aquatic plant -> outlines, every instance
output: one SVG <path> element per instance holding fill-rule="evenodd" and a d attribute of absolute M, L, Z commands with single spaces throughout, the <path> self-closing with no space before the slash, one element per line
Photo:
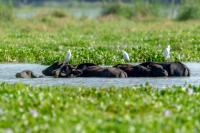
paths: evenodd
<path fill-rule="evenodd" d="M 72 59 L 70 63 L 76 64 L 82 62 L 91 62 L 93 63 L 111 65 L 109 64 L 123 63 L 122 52 L 124 50 L 128 52 L 130 57 L 130 62 L 156 61 L 160 62 L 165 60 L 162 54 L 165 47 L 169 44 L 171 45 L 171 56 L 169 61 L 200 61 L 200 48 L 198 36 L 200 26 L 198 21 L 189 21 L 185 23 L 169 21 L 164 20 L 151 22 L 133 22 L 135 21 L 121 19 L 117 21 L 115 20 L 105 20 L 101 18 L 97 20 L 91 20 L 85 19 L 81 21 L 69 17 L 65 18 L 52 18 L 50 23 L 42 22 L 38 19 L 18 20 L 12 23 L 0 23 L 1 30 L 0 35 L 0 62 L 18 62 L 50 64 L 57 60 L 63 61 L 67 49 L 71 49 L 72 53 Z"/>
<path fill-rule="evenodd" d="M 161 130 L 165 133 L 178 131 L 183 132 L 191 132 L 195 130 L 200 130 L 199 118 L 200 112 L 197 110 L 199 109 L 200 87 L 195 87 L 189 86 L 185 88 L 179 87 L 164 88 L 160 90 L 152 87 L 148 85 L 144 86 L 117 88 L 118 89 L 112 87 L 95 89 L 97 88 L 60 86 L 50 87 L 32 87 L 28 85 L 24 85 L 20 83 L 11 85 L 12 84 L 0 83 L 0 90 L 0 131 L 4 132 L 8 131 L 17 132 L 49 132 L 53 131 L 66 132 L 77 132 L 81 131 L 90 132 L 135 132 L 158 132 Z"/>
<path fill-rule="evenodd" d="M 129 19 L 134 18 L 141 18 L 154 17 L 159 16 L 160 5 L 158 3 L 154 4 L 151 4 L 147 2 L 139 2 L 138 0 L 138 2 L 126 4 L 127 3 L 118 3 L 108 4 L 104 6 L 104 9 L 102 13 L 103 16 L 108 15 L 114 15 L 124 17 Z"/>
<path fill-rule="evenodd" d="M 200 17 L 200 8 L 198 4 L 193 5 L 195 4 L 191 5 L 184 5 L 180 7 L 178 16 L 177 16 L 176 20 L 183 21 L 191 19 L 199 19 Z"/>

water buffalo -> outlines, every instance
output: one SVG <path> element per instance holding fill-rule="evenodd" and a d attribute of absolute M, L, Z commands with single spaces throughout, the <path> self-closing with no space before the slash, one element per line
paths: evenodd
<path fill-rule="evenodd" d="M 60 62 L 56 62 L 54 63 L 42 71 L 42 73 L 46 76 L 54 76 L 55 72 L 54 73 L 52 72 L 60 68 L 60 67 L 64 64 Z"/>
<path fill-rule="evenodd" d="M 56 77 L 57 78 L 62 78 L 73 77 L 73 72 L 75 68 L 73 65 L 70 65 L 67 64 L 63 65 L 59 68 L 57 69 L 52 71 L 52 76 Z"/>
<path fill-rule="evenodd" d="M 72 73 L 70 73 L 74 68 L 81 69 L 85 68 L 89 66 L 96 66 L 96 64 L 90 63 L 84 63 L 77 65 L 73 65 L 65 64 L 64 66 L 62 62 L 56 62 L 54 63 L 42 71 L 42 72 L 45 76 L 49 76 L 62 77 L 67 77 Z"/>
<path fill-rule="evenodd" d="M 118 64 L 112 67 L 116 67 L 119 68 L 123 70 L 129 68 L 134 67 L 136 65 L 128 64 Z"/>
<path fill-rule="evenodd" d="M 91 66 L 77 67 L 77 69 L 73 71 L 73 74 L 78 76 L 79 77 L 109 77 L 122 78 L 126 78 L 127 76 L 126 72 L 122 71 L 121 69 L 110 67 L 103 67 L 92 65 Z M 83 69 L 80 69 L 81 68 Z"/>
<path fill-rule="evenodd" d="M 58 78 L 59 77 L 71 77 L 73 75 L 73 71 L 75 68 L 80 69 L 84 69 L 88 67 L 89 66 L 96 66 L 96 64 L 90 63 L 84 63 L 77 65 L 71 65 L 67 64 L 63 65 L 64 64 L 60 62 L 56 62 L 54 63 L 48 67 L 43 70 L 42 73 L 46 76 L 53 76 Z M 77 76 L 76 72 L 75 73 Z"/>
<path fill-rule="evenodd" d="M 94 66 L 98 66 L 96 64 L 92 63 L 82 63 L 78 65 L 77 65 L 76 69 L 83 69 L 81 70 L 88 68 L 86 67 Z"/>
<path fill-rule="evenodd" d="M 126 72 L 129 78 L 130 77 L 146 77 L 150 76 L 150 70 L 145 67 L 138 65 L 135 66 L 127 64 L 120 64 L 113 66 L 117 68 L 118 68 Z"/>
<path fill-rule="evenodd" d="M 16 72 L 16 76 L 15 74 L 16 78 L 41 78 L 44 76 L 40 75 L 42 76 L 36 76 L 32 71 L 28 70 L 24 70 L 24 71 L 17 73 Z"/>
<path fill-rule="evenodd" d="M 168 73 L 161 65 L 155 64 L 150 67 L 149 68 L 151 71 L 151 77 L 167 77 L 168 75 Z"/>
<path fill-rule="evenodd" d="M 149 68 L 145 66 L 139 65 L 134 65 L 136 66 L 129 64 L 120 64 L 113 66 L 121 69 L 127 73 L 128 77 L 164 77 L 168 76 L 168 74 L 166 70 L 164 70 L 162 66 L 155 66 L 157 65 L 150 67 L 152 68 Z"/>
<path fill-rule="evenodd" d="M 146 62 L 141 64 L 139 64 L 146 67 L 150 67 L 150 68 L 155 65 L 159 65 L 163 67 L 168 73 L 168 76 L 171 77 L 175 77 L 186 76 L 190 76 L 190 71 L 188 67 L 182 63 L 180 62 L 164 62 L 160 63 L 150 62 Z"/>
<path fill-rule="evenodd" d="M 74 66 L 66 64 L 67 65 L 63 65 L 59 63 L 54 63 L 54 64 L 44 70 L 43 69 L 43 74 L 47 74 L 45 73 L 47 70 L 49 76 L 50 75 L 58 78 L 59 77 L 116 77 L 123 78 L 127 77 L 127 74 L 123 71 L 121 69 L 109 67 L 102 67 L 95 65 L 97 64 L 89 63 L 84 63 Z"/>

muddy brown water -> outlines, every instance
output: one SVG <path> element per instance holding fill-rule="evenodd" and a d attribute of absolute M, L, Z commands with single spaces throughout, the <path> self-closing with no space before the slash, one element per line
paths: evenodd
<path fill-rule="evenodd" d="M 147 82 L 151 85 L 156 87 L 161 88 L 174 85 L 180 86 L 184 86 L 188 84 L 195 85 L 200 85 L 200 63 L 183 63 L 185 64 L 190 68 L 191 72 L 191 76 L 189 77 L 177 77 L 173 78 L 169 77 L 163 78 L 128 78 L 124 79 L 118 78 L 54 78 L 50 77 L 31 79 L 19 79 L 15 78 L 15 74 L 18 72 L 25 70 L 31 70 L 38 75 L 41 75 L 41 71 L 45 68 L 47 67 L 47 66 L 35 64 L 0 64 L 0 82 L 13 83 L 21 82 L 27 84 L 34 85 L 32 86 L 39 85 L 51 86 L 60 85 L 78 86 L 99 87 L 110 87 L 108 86 L 123 87 L 130 86 L 143 85 L 147 83 Z"/>

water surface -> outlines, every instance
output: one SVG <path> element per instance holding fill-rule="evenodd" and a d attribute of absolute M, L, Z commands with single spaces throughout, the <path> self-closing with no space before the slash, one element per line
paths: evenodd
<path fill-rule="evenodd" d="M 199 67 L 200 69 L 200 63 L 185 63 L 191 70 L 191 77 L 177 77 L 173 78 L 169 77 L 165 78 L 127 78 L 123 79 L 119 78 L 57 78 L 47 77 L 43 78 L 33 79 L 19 79 L 15 78 L 15 74 L 18 72 L 25 70 L 31 70 L 38 75 L 41 75 L 41 71 L 45 68 L 47 67 L 47 66 L 35 64 L 0 64 L 0 82 L 14 83 L 19 82 L 32 85 L 46 85 L 50 86 L 59 85 L 82 86 L 97 87 L 109 87 L 107 86 L 123 87 L 128 86 L 143 85 L 148 82 L 150 84 L 156 87 L 162 88 L 163 87 L 175 85 L 181 86 L 185 86 L 186 84 L 199 85 L 200 85 L 200 72 Z"/>
<path fill-rule="evenodd" d="M 76 18 L 80 18 L 85 17 L 94 19 L 101 15 L 103 9 L 100 7 L 92 8 L 93 7 L 89 8 L 70 8 L 66 10 L 63 10 L 64 13 L 74 16 Z M 16 10 L 15 12 L 15 16 L 20 19 L 30 19 L 34 17 L 35 16 L 37 16 L 39 11 L 38 12 L 35 8 L 35 10 L 21 11 Z"/>

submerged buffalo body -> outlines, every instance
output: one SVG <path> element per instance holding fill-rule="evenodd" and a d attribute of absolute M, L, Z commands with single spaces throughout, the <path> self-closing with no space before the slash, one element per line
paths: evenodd
<path fill-rule="evenodd" d="M 46 76 L 54 76 L 54 71 L 60 68 L 60 67 L 64 64 L 60 62 L 56 62 L 54 63 L 42 71 L 42 73 Z"/>
<path fill-rule="evenodd" d="M 77 75 L 80 77 L 111 77 L 122 78 L 126 78 L 127 76 L 126 72 L 125 72 L 120 69 L 111 67 L 106 67 L 94 66 L 90 66 L 88 67 L 87 67 L 83 69 L 77 69 L 76 72 L 78 71 L 79 74 Z"/>
<path fill-rule="evenodd" d="M 102 67 L 92 63 L 84 63 L 77 65 L 71 65 L 67 64 L 63 65 L 63 63 L 55 62 L 55 63 L 43 70 L 42 72 L 45 76 L 64 77 L 116 77 L 120 78 L 133 77 L 164 77 L 171 76 L 169 77 L 176 76 L 190 76 L 190 70 L 183 64 L 179 62 L 166 62 L 160 63 L 150 62 L 146 62 L 138 65 L 124 64 L 119 64 L 112 67 Z"/>
<path fill-rule="evenodd" d="M 95 66 L 99 66 L 93 63 L 82 63 L 78 65 L 77 65 L 76 69 L 79 69 L 84 70 L 88 68 L 88 67 Z"/>
<path fill-rule="evenodd" d="M 156 65 L 150 68 L 145 66 L 139 65 L 137 65 L 133 66 L 135 65 L 125 64 L 119 64 L 115 66 L 113 66 L 119 68 L 126 72 L 129 78 L 130 77 L 164 77 L 168 76 L 168 74 L 166 70 L 161 66 L 160 65 Z"/>
<path fill-rule="evenodd" d="M 16 78 L 41 78 L 44 76 L 40 75 L 42 76 L 37 76 L 30 70 L 24 70 L 24 71 L 17 73 L 16 72 L 16 76 L 15 74 Z"/>
<path fill-rule="evenodd" d="M 163 68 L 167 70 L 169 74 L 169 76 L 190 76 L 190 69 L 184 64 L 180 62 L 173 62 L 169 63 L 158 63 L 163 66 Z"/>
<path fill-rule="evenodd" d="M 115 66 L 113 66 L 120 69 L 127 73 L 128 77 L 146 77 L 150 76 L 150 70 L 145 67 L 139 65 L 135 66 L 127 64 L 119 64 Z"/>
<path fill-rule="evenodd" d="M 75 68 L 73 65 L 70 65 L 66 64 L 61 67 L 57 69 L 52 71 L 52 75 L 57 78 L 62 78 L 73 77 L 73 72 Z"/>
<path fill-rule="evenodd" d="M 76 67 L 73 65 L 67 65 L 69 64 L 62 65 L 64 64 L 60 62 L 56 62 L 54 63 L 50 66 L 43 70 L 42 73 L 46 76 L 62 77 L 70 77 L 71 73 L 72 75 L 72 70 Z"/>
<path fill-rule="evenodd" d="M 89 66 L 96 66 L 95 64 L 91 63 L 84 63 L 77 65 L 71 65 L 67 64 L 63 65 L 64 64 L 60 62 L 56 62 L 54 63 L 42 71 L 42 72 L 45 76 L 49 76 L 62 77 L 69 77 L 71 73 L 72 74 L 73 72 L 72 71 L 76 68 L 80 69 L 84 69 L 88 67 Z"/>
<path fill-rule="evenodd" d="M 141 64 L 139 64 L 146 67 L 150 67 L 151 68 L 153 66 L 157 65 L 157 66 L 159 65 L 163 67 L 168 73 L 168 76 L 171 77 L 175 77 L 186 76 L 190 76 L 190 71 L 188 67 L 182 63 L 180 62 L 164 62 L 160 63 L 150 62 L 146 62 Z"/>
<path fill-rule="evenodd" d="M 156 64 L 152 65 L 151 67 L 147 67 L 149 70 L 150 68 L 151 73 L 151 77 L 167 77 L 168 76 L 168 72 L 160 65 Z"/>
<path fill-rule="evenodd" d="M 127 74 L 123 71 L 121 69 L 109 67 L 102 67 L 95 65 L 97 64 L 89 63 L 83 63 L 75 66 L 66 64 L 66 65 L 61 64 L 63 63 L 56 62 L 42 71 L 43 74 L 47 76 L 62 77 L 116 77 L 123 78 L 127 77 Z"/>

